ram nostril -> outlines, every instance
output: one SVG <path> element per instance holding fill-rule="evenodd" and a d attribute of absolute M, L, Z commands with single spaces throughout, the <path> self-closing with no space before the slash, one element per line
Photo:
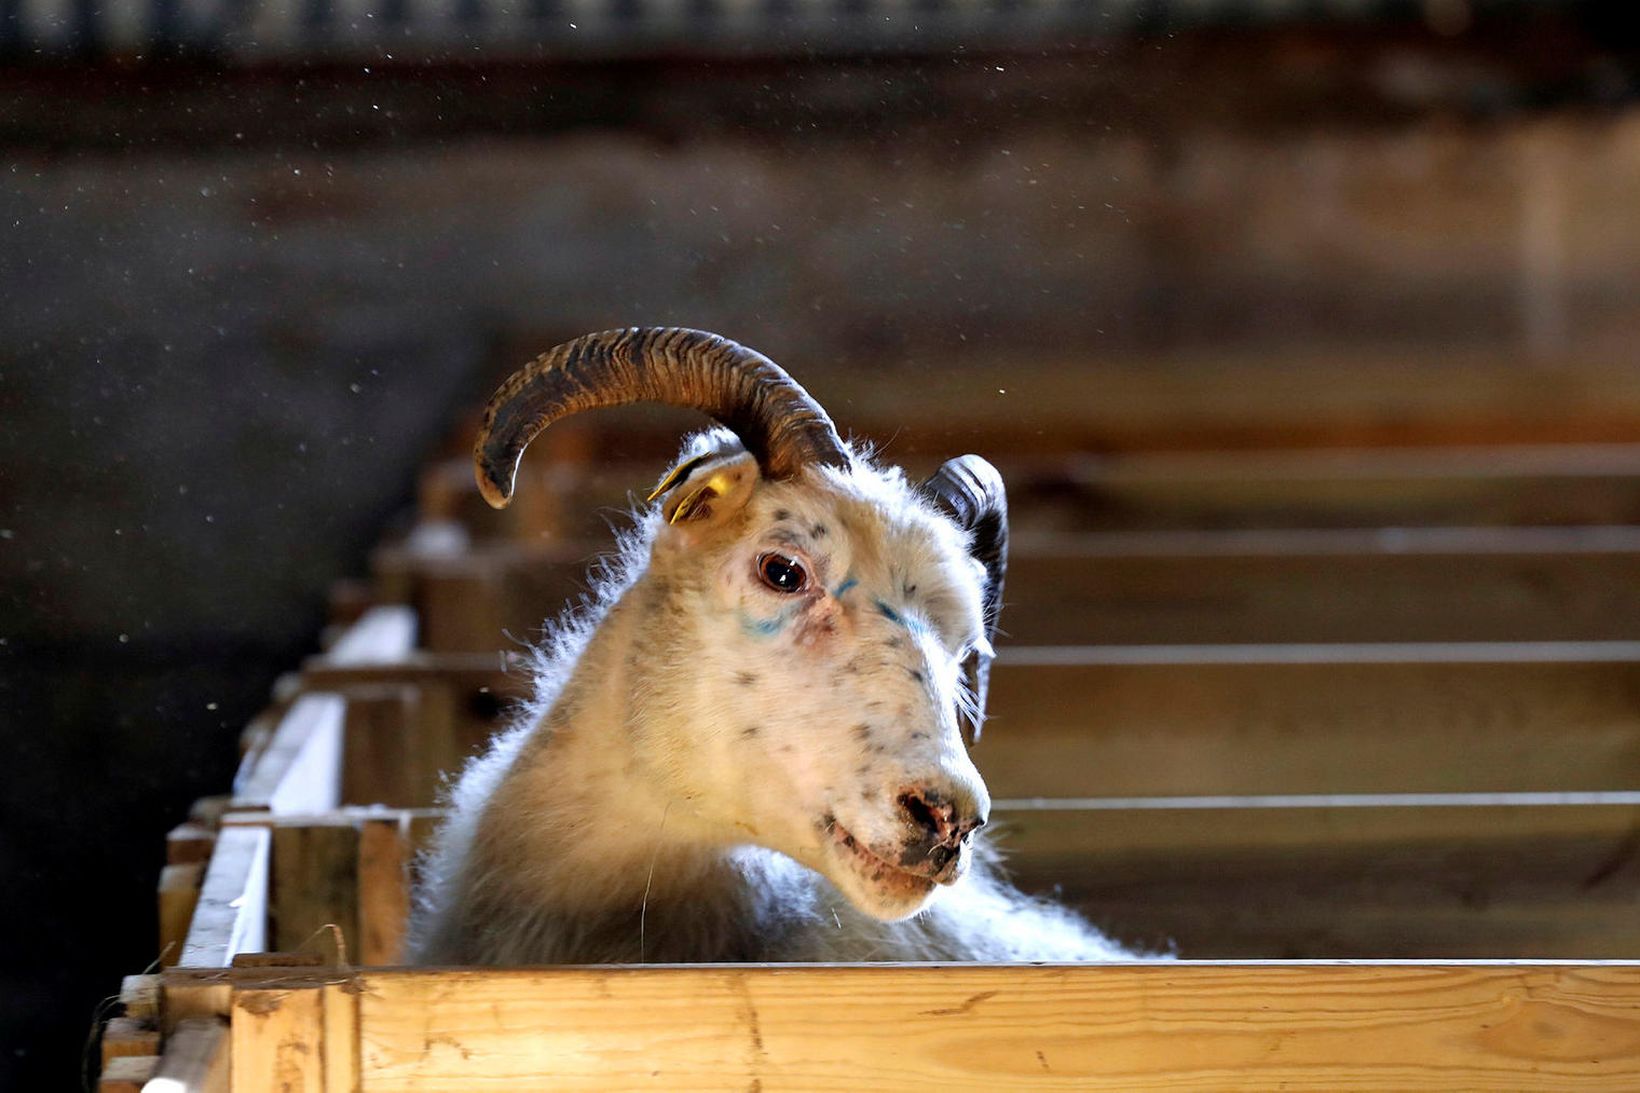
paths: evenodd
<path fill-rule="evenodd" d="M 926 832 L 933 839 L 939 839 L 941 834 L 941 823 L 935 813 L 921 797 L 912 793 L 900 794 L 897 802 L 910 820 L 913 825 Z"/>

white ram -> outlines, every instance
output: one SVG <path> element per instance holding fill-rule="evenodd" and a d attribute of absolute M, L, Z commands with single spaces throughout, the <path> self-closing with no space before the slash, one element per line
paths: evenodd
<path fill-rule="evenodd" d="M 449 796 L 450 815 L 428 857 L 412 930 L 412 960 L 446 964 L 866 960 L 1075 960 L 1129 956 L 1070 912 L 1020 893 L 1002 878 L 978 837 L 991 803 L 963 738 L 978 733 L 1003 577 L 1008 522 L 1000 476 L 978 456 L 956 458 L 919 486 L 843 444 L 823 409 L 772 361 L 718 336 L 684 329 L 638 328 L 588 336 L 555 349 L 514 374 L 492 398 L 475 454 L 480 485 L 491 505 L 506 505 L 521 452 L 546 425 L 580 409 L 653 400 L 701 409 L 724 426 L 691 438 L 588 605 L 560 622 L 537 657 L 536 698 L 521 720 L 461 773 Z"/>

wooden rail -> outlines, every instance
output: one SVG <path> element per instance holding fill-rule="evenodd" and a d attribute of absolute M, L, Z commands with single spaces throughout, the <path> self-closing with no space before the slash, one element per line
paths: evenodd
<path fill-rule="evenodd" d="M 991 721 L 975 756 L 996 799 L 994 834 L 1021 886 L 1073 903 L 1123 941 L 1192 958 L 1174 963 L 1093 967 L 919 966 L 381 971 L 400 955 L 417 852 L 438 820 L 434 788 L 494 731 L 528 681 L 503 632 L 525 637 L 584 585 L 583 503 L 612 484 L 564 464 L 540 472 L 542 503 L 489 522 L 447 467 L 423 481 L 423 519 L 406 542 L 377 553 L 377 592 L 384 597 L 290 678 L 253 730 L 234 796 L 173 833 L 161 887 L 162 937 L 179 944 L 179 964 L 157 981 L 163 1005 L 136 990 L 110 1043 L 106 1089 L 317 1090 L 873 1088 L 916 1081 L 953 1089 L 1633 1089 L 1640 1083 L 1640 968 L 1640 939 L 1640 527 L 1640 505 L 1637 448 L 1566 452 L 1349 454 L 1312 464 L 1280 452 L 1084 461 L 1045 455 L 1014 496 L 1020 515 L 1005 624 L 1013 636 L 993 671 Z M 1271 957 L 1372 957 L 1373 964 L 1200 963 Z M 1458 964 L 1498 957 L 1599 958 L 1607 963 Z M 1397 512 L 1425 525 L 1400 532 L 1369 527 Z"/>
<path fill-rule="evenodd" d="M 168 991 L 206 991 L 229 1022 L 234 1093 L 261 1091 L 451 1093 L 629 1088 L 853 1091 L 924 1083 L 953 1091 L 1327 1088 L 1342 1090 L 1631 1090 L 1640 1084 L 1640 966 L 1629 962 L 1364 964 L 1264 963 L 1071 966 L 957 965 L 755 966 L 417 970 L 254 969 L 224 974 L 167 973 Z"/>
<path fill-rule="evenodd" d="M 1389 645 L 1004 648 L 992 672 L 991 718 L 974 756 L 996 796 L 1164 796 L 1222 794 L 1619 790 L 1640 788 L 1640 643 L 1486 643 L 1467 645 Z M 368 695 L 407 688 L 432 695 L 454 714 L 439 721 L 444 740 L 411 709 L 394 706 L 384 713 L 366 703 L 367 720 L 350 703 L 345 748 L 366 769 L 350 779 L 349 804 L 431 804 L 432 780 L 383 782 L 366 758 L 406 756 L 413 771 L 418 753 L 469 755 L 499 724 L 509 702 L 528 693 L 523 668 L 493 654 L 418 654 L 397 663 L 338 665 L 313 660 L 304 670 L 304 687 Z"/>
<path fill-rule="evenodd" d="M 1003 626 L 1013 644 L 1111 644 L 1640 640 L 1640 527 L 1569 529 L 1529 528 L 1098 534 L 1018 536 L 1011 554 Z M 587 570 L 608 544 L 572 542 L 470 544 L 457 539 L 436 548 L 393 547 L 379 551 L 374 559 L 383 596 L 415 605 L 424 620 L 423 647 L 439 652 L 497 650 L 537 636 L 542 626 L 588 590 Z"/>
<path fill-rule="evenodd" d="M 979 446 L 998 465 L 1008 486 L 1016 526 L 1023 530 L 1124 531 L 1421 527 L 1515 527 L 1640 525 L 1640 445 L 1136 453 L 1009 456 L 1004 446 Z M 478 495 L 470 458 L 465 455 L 430 465 L 419 482 L 419 518 L 434 525 L 458 525 L 476 543 L 596 540 L 607 533 L 609 523 L 641 499 L 660 474 L 660 462 L 587 462 L 585 456 L 545 448 L 525 453 L 513 502 L 506 510 L 494 511 Z M 928 474 L 940 461 L 932 454 L 909 453 L 902 465 L 914 479 Z"/>

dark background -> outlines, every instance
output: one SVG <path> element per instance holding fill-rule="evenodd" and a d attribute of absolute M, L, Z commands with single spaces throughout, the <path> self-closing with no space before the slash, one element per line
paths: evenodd
<path fill-rule="evenodd" d="M 832 18 L 655 27 L 630 12 L 571 36 L 554 17 L 532 30 L 447 27 L 391 37 L 278 39 L 163 23 L 121 40 L 79 6 L 60 24 L 26 22 L 21 4 L 0 5 L 0 415 L 0 918 L 0 1087 L 72 1088 L 97 1001 L 151 961 L 163 836 L 196 797 L 228 788 L 238 731 L 265 701 L 271 681 L 314 647 L 333 578 L 364 574 L 368 549 L 412 499 L 417 468 L 505 371 L 562 337 L 618 325 L 676 323 L 712 328 L 771 353 L 825 398 L 828 375 L 886 369 L 928 376 L 932 394 L 970 365 L 1050 358 L 1163 390 L 1208 376 L 1296 376 L 1327 365 L 1418 376 L 1478 366 L 1554 376 L 1598 402 L 1600 371 L 1634 367 L 1640 323 L 1640 67 L 1622 3 L 1431 2 L 1354 4 L 1222 5 L 1086 4 L 1049 19 L 1034 5 L 998 5 L 981 23 L 868 19 L 872 5 L 821 6 Z M 1190 446 L 1205 397 L 1156 423 L 1156 443 Z"/>

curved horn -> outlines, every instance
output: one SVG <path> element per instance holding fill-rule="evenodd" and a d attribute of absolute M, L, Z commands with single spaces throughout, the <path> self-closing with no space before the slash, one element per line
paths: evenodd
<path fill-rule="evenodd" d="M 975 708 L 971 724 L 971 744 L 978 741 L 984 720 L 990 663 L 994 654 L 990 646 L 995 637 L 1001 608 L 1007 558 L 1008 532 L 1006 493 L 1000 473 L 988 461 L 974 454 L 948 460 L 921 487 L 925 494 L 971 536 L 970 554 L 983 565 L 988 579 L 982 601 L 986 647 L 974 650 L 969 668 Z"/>
<path fill-rule="evenodd" d="M 736 433 L 770 478 L 792 477 L 806 464 L 847 466 L 848 454 L 825 410 L 780 367 L 759 353 L 712 333 L 690 329 L 634 327 L 584 336 L 550 350 L 509 377 L 490 399 L 474 448 L 475 474 L 485 501 L 500 509 L 510 501 L 518 462 L 528 444 L 549 425 L 571 413 L 649 400 L 701 410 Z"/>

